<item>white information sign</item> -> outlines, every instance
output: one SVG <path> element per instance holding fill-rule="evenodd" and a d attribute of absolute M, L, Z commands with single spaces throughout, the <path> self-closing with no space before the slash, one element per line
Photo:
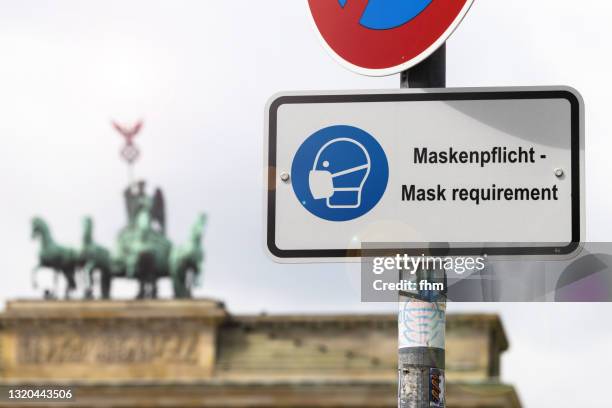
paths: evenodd
<path fill-rule="evenodd" d="M 465 244 L 465 248 L 487 246 L 491 254 L 507 255 L 560 254 L 572 252 L 582 240 L 584 232 L 583 211 L 583 102 L 577 91 L 566 87 L 521 87 L 329 93 L 284 93 L 275 96 L 268 102 L 266 124 L 266 242 L 269 253 L 277 260 L 290 262 L 319 259 L 359 257 L 363 243 L 449 242 Z"/>

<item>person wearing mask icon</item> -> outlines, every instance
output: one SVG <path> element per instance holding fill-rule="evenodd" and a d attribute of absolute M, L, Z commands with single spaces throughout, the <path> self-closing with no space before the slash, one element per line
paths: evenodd
<path fill-rule="evenodd" d="M 319 150 L 314 161 L 312 169 L 309 174 L 309 185 L 312 196 L 315 200 L 325 199 L 327 208 L 358 208 L 361 204 L 362 189 L 370 173 L 371 160 L 367 150 L 362 144 L 352 139 L 340 137 L 332 140 L 323 145 Z"/>

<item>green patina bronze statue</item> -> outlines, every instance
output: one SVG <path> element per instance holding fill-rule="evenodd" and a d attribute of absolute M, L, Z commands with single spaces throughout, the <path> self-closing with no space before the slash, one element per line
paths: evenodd
<path fill-rule="evenodd" d="M 48 226 L 39 216 L 32 220 L 32 236 L 41 240 L 38 265 L 34 268 L 34 272 L 43 267 L 51 269 L 57 274 L 61 273 L 66 279 L 65 297 L 69 298 L 77 286 L 76 273 L 81 273 L 85 283 L 84 294 L 85 298 L 93 298 L 95 290 L 95 282 L 99 282 L 100 296 L 105 299 L 110 298 L 112 279 L 117 278 L 135 279 L 140 283 L 137 298 L 157 298 L 157 280 L 166 276 L 172 279 L 175 298 L 189 298 L 192 294 L 192 288 L 200 282 L 204 255 L 201 245 L 206 218 L 204 214 L 198 216 L 187 243 L 181 246 L 173 246 L 165 234 L 165 218 L 163 194 L 158 188 L 152 198 L 146 194 L 144 182 L 140 181 L 127 188 L 124 194 L 126 204 L 128 223 L 119 233 L 115 254 L 96 243 L 93 236 L 93 220 L 87 216 L 83 222 L 82 247 L 78 250 L 55 244 Z M 98 281 L 94 277 L 96 273 L 100 275 Z"/>
<path fill-rule="evenodd" d="M 70 298 L 72 292 L 77 289 L 77 274 L 83 277 L 85 298 L 93 298 L 98 282 L 100 297 L 104 299 L 110 298 L 112 282 L 115 278 L 135 279 L 140 283 L 137 298 L 157 298 L 157 279 L 168 277 L 172 279 L 175 298 L 191 298 L 192 288 L 201 282 L 202 266 L 204 255 L 202 248 L 202 237 L 206 219 L 204 213 L 198 216 L 186 244 L 182 246 L 174 246 L 166 236 L 166 222 L 164 198 L 161 189 L 156 189 L 152 197 L 147 194 L 145 181 L 134 182 L 130 182 L 124 192 L 124 197 L 127 216 L 127 225 L 119 232 L 116 250 L 112 252 L 95 242 L 93 235 L 94 224 L 90 217 L 84 218 L 82 242 L 79 250 L 56 244 L 45 221 L 38 217 L 32 219 L 32 236 L 41 240 L 38 265 L 33 270 L 34 284 L 37 271 L 41 268 L 48 268 L 54 271 L 55 278 L 61 273 L 66 279 L 65 297 Z M 130 128 L 113 123 L 114 128 L 125 138 L 126 143 L 121 152 L 122 157 L 127 161 L 131 180 L 133 164 L 139 156 L 139 151 L 133 140 L 142 127 L 142 121 Z M 55 297 L 55 293 L 46 293 L 45 297 Z"/>
<path fill-rule="evenodd" d="M 75 273 L 80 264 L 79 256 L 78 252 L 73 249 L 56 244 L 53 239 L 50 231 L 45 221 L 36 216 L 32 221 L 32 239 L 40 239 L 41 245 L 39 255 L 39 261 L 33 270 L 34 275 L 40 268 L 49 268 L 55 271 L 55 273 L 62 273 L 66 280 L 65 298 L 69 298 L 71 292 L 76 289 Z"/>

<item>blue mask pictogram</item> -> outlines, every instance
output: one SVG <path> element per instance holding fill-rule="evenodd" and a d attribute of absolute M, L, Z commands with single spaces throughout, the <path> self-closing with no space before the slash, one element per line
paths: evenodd
<path fill-rule="evenodd" d="M 350 126 L 338 125 L 322 129 L 307 138 L 297 151 L 292 164 L 291 176 L 293 189 L 299 201 L 303 207 L 317 217 L 331 221 L 348 221 L 359 217 L 370 211 L 381 199 L 386 189 L 388 178 L 388 164 L 386 156 L 380 144 L 368 133 L 358 128 Z"/>

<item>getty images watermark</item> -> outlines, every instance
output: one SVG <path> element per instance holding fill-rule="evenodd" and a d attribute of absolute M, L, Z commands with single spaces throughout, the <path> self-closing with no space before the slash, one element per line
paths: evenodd
<path fill-rule="evenodd" d="M 486 266 L 487 255 L 475 256 L 447 256 L 407 253 L 400 253 L 377 255 L 370 256 L 366 250 L 362 262 L 361 275 L 362 279 L 361 286 L 362 301 L 369 302 L 390 302 L 397 301 L 399 293 L 412 294 L 417 296 L 429 293 L 446 293 L 447 287 L 446 273 L 450 271 L 455 275 L 471 274 L 483 271 Z"/>
<path fill-rule="evenodd" d="M 566 247 L 564 243 L 535 243 L 503 243 L 509 248 L 544 248 L 547 252 L 543 256 L 535 252 L 518 257 L 508 257 L 492 254 L 490 249 L 494 244 L 461 243 L 367 243 L 361 247 L 361 297 L 363 302 L 397 302 L 399 294 L 427 300 L 439 295 L 452 302 L 612 302 L 612 242 L 583 242 L 570 253 L 549 250 Z"/>

